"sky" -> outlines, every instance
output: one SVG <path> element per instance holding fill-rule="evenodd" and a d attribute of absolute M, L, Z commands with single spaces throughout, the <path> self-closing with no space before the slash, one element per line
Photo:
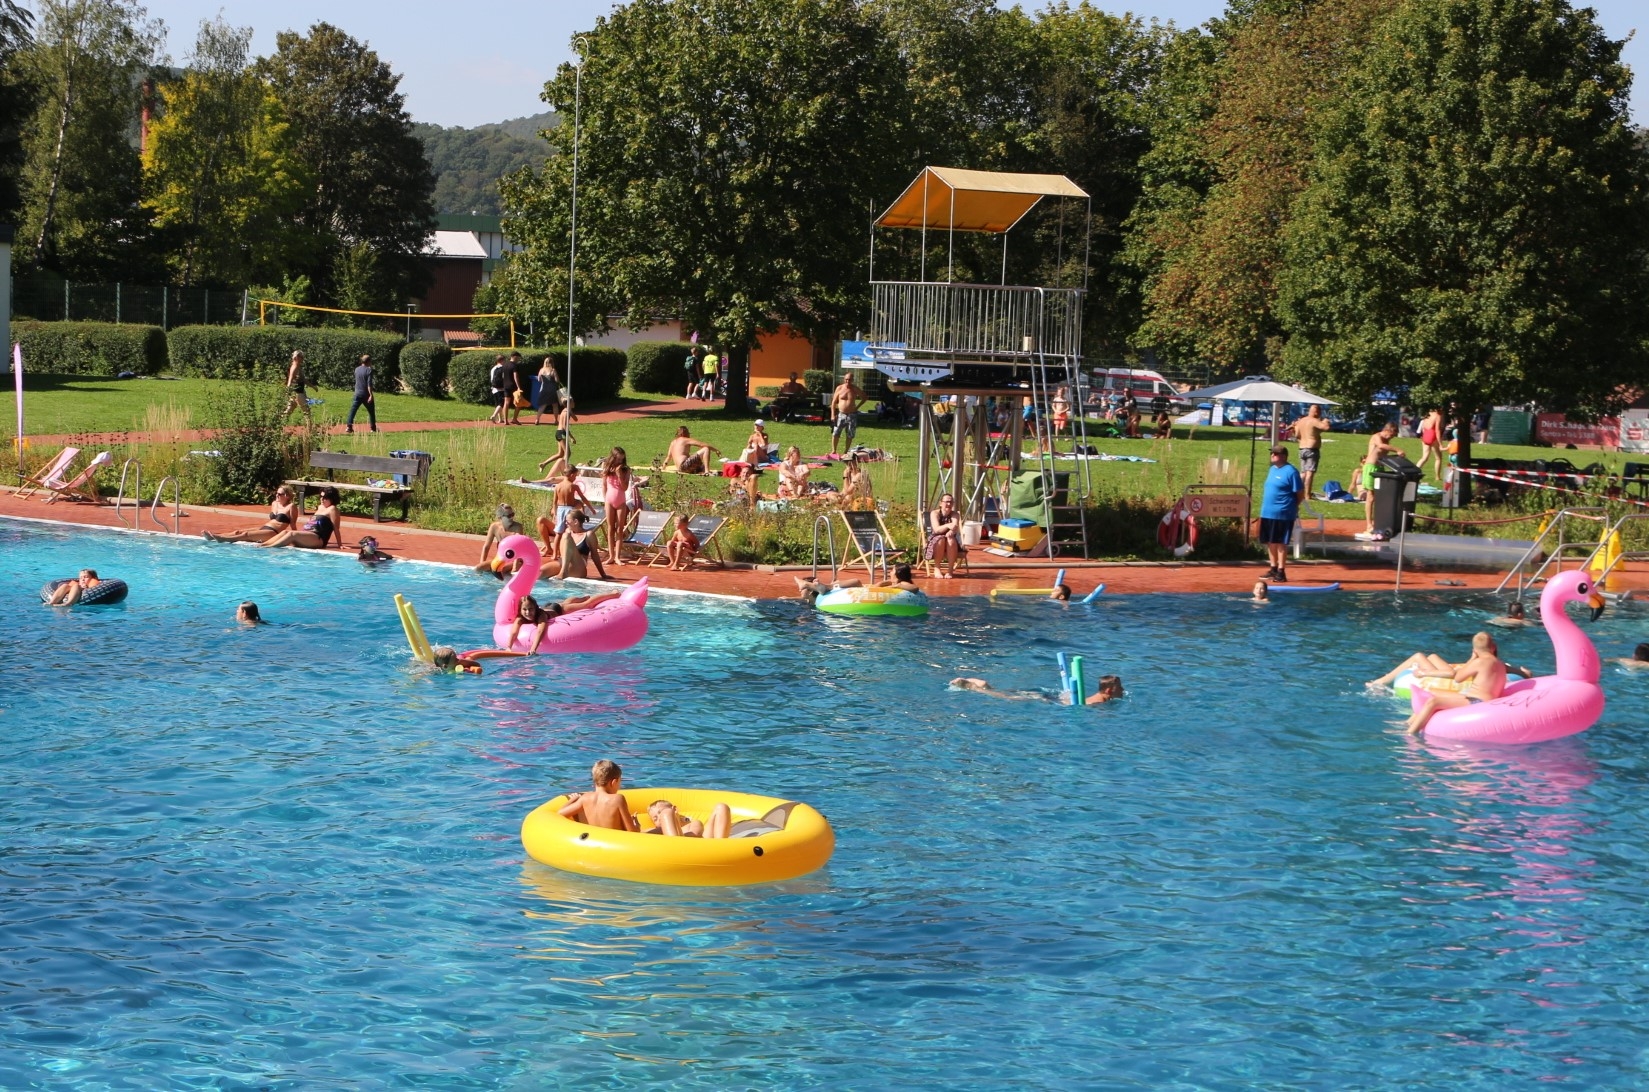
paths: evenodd
<path fill-rule="evenodd" d="M 472 126 L 541 112 L 540 90 L 557 65 L 571 58 L 570 40 L 615 7 L 611 0 L 480 0 L 474 6 L 416 0 L 393 4 L 378 0 L 288 0 L 279 6 L 252 0 L 148 0 L 149 13 L 168 24 L 168 50 L 175 64 L 189 55 L 200 20 L 221 14 L 233 25 L 254 27 L 253 49 L 258 56 L 272 52 L 277 31 L 304 30 L 315 21 L 327 21 L 369 44 L 402 78 L 401 87 L 414 120 L 448 126 Z M 1219 14 L 1226 6 L 1219 0 L 1150 0 L 1133 10 L 1141 17 L 1190 27 Z M 1649 7 L 1640 0 L 1595 0 L 1593 5 L 1607 33 L 1618 41 L 1639 25 L 1649 32 Z M 1649 33 L 1627 43 L 1624 57 L 1636 74 L 1632 114 L 1640 125 L 1649 119 Z M 1102 0 L 1095 5 L 1112 10 L 1127 10 Z M 1023 4 L 1034 11 L 1043 0 Z"/>

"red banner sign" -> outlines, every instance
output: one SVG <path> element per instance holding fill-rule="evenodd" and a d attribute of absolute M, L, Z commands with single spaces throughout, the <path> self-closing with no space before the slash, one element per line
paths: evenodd
<path fill-rule="evenodd" d="M 1594 425 L 1571 422 L 1562 414 L 1537 414 L 1535 422 L 1535 436 L 1538 441 L 1556 447 L 1571 445 L 1578 447 L 1601 448 L 1613 450 L 1619 448 L 1621 436 L 1620 419 L 1613 417 L 1600 418 Z"/>

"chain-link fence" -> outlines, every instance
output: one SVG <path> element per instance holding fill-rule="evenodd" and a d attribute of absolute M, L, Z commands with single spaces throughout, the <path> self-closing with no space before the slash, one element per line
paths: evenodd
<path fill-rule="evenodd" d="M 245 292 L 236 290 L 73 282 L 48 273 L 32 273 L 18 276 L 13 283 L 13 316 L 44 321 L 95 321 L 152 325 L 168 329 L 182 325 L 241 324 L 244 318 L 257 322 L 256 304 L 246 313 Z"/>

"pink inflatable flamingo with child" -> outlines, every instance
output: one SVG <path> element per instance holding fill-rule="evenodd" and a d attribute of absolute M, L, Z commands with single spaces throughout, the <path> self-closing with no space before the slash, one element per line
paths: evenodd
<path fill-rule="evenodd" d="M 1604 601 L 1595 593 L 1589 572 L 1579 569 L 1558 574 L 1548 581 L 1540 600 L 1541 619 L 1555 650 L 1557 674 L 1509 682 L 1500 698 L 1467 706 L 1437 710 L 1425 727 L 1427 738 L 1502 744 L 1529 744 L 1576 734 L 1594 725 L 1606 706 L 1600 680 L 1600 659 L 1592 643 L 1565 611 L 1566 603 L 1587 602 L 1600 609 Z M 1432 695 L 1417 686 L 1410 695 L 1414 710 L 1420 711 Z"/>
<path fill-rule="evenodd" d="M 615 652 L 632 647 L 644 637 L 649 625 L 644 608 L 648 597 L 648 580 L 644 577 L 624 590 L 619 598 L 552 619 L 537 650 L 538 654 L 578 652 Z M 501 645 L 507 640 L 522 598 L 530 594 L 541 572 L 542 556 L 535 542 L 522 534 L 504 537 L 493 563 L 495 571 L 513 571 L 495 603 L 494 640 Z M 532 627 L 522 626 L 512 650 L 525 654 L 531 646 Z"/>

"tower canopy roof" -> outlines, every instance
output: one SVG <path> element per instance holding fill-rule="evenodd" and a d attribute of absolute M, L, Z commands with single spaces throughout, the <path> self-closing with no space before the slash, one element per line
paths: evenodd
<path fill-rule="evenodd" d="M 1005 233 L 1045 196 L 1088 198 L 1088 194 L 1065 176 L 980 171 L 943 167 L 927 167 L 876 221 L 878 227 L 923 228 L 992 233 Z"/>

